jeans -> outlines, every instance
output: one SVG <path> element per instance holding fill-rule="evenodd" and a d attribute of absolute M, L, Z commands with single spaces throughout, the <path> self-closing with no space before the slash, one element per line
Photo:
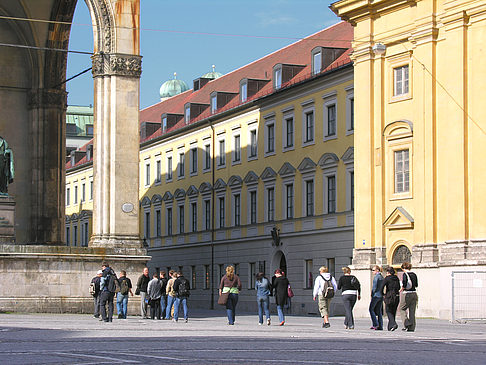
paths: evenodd
<path fill-rule="evenodd" d="M 141 300 L 141 314 L 142 318 L 148 318 L 147 312 L 147 308 L 148 304 L 146 303 L 146 299 L 148 299 L 148 296 L 146 292 L 142 292 L 141 290 L 140 294 Z"/>
<path fill-rule="evenodd" d="M 101 294 L 101 305 L 100 303 L 102 319 L 105 321 L 112 321 L 113 314 L 114 308 L 113 300 L 114 298 L 114 293 L 111 293 L 107 291 L 103 291 Z M 108 315 L 107 317 L 106 308 L 106 304 L 108 304 Z"/>
<path fill-rule="evenodd" d="M 349 328 L 354 328 L 354 319 L 353 314 L 352 312 L 357 300 L 357 295 L 349 294 L 345 294 L 347 295 L 342 295 L 342 298 L 345 311 L 345 316 L 344 325 L 348 327 Z"/>
<path fill-rule="evenodd" d="M 270 319 L 269 302 L 269 296 L 259 296 L 257 297 L 258 311 L 259 319 L 259 323 L 263 324 L 263 312 L 265 313 L 267 321 L 268 320 Z"/>
<path fill-rule="evenodd" d="M 417 293 L 415 292 L 403 293 L 403 291 L 400 295 L 400 301 L 399 305 L 401 318 L 403 323 L 403 326 L 411 331 L 415 331 L 416 323 L 415 314 L 418 298 Z"/>
<path fill-rule="evenodd" d="M 117 311 L 118 315 L 125 319 L 126 319 L 127 315 L 127 314 L 128 294 L 124 295 L 123 295 L 119 293 L 117 295 Z"/>
<path fill-rule="evenodd" d="M 165 317 L 166 319 L 170 319 L 171 311 L 173 305 L 175 300 L 175 297 L 173 297 L 170 295 L 168 295 L 167 298 L 166 314 Z"/>
<path fill-rule="evenodd" d="M 283 310 L 283 306 L 279 305 L 277 305 L 277 311 L 279 319 L 279 322 L 285 322 L 285 318 Z"/>
<path fill-rule="evenodd" d="M 187 297 L 182 297 L 184 298 L 175 298 L 174 307 L 174 320 L 177 321 L 178 321 L 179 315 L 179 310 L 181 302 L 182 302 L 184 314 L 184 319 L 187 320 L 188 318 L 188 312 L 187 301 Z"/>
<path fill-rule="evenodd" d="M 235 321 L 235 315 L 236 307 L 238 300 L 238 294 L 232 293 L 230 293 L 227 301 L 226 306 L 228 321 L 230 325 L 233 325 Z"/>
<path fill-rule="evenodd" d="M 101 291 L 97 296 L 93 297 L 94 307 L 94 316 L 98 318 L 100 315 L 100 309 Z"/>
<path fill-rule="evenodd" d="M 165 318 L 166 316 L 167 297 L 166 295 L 162 295 L 160 299 L 161 317 L 161 318 Z"/>
<path fill-rule="evenodd" d="M 160 303 L 161 305 L 160 298 L 158 299 L 151 299 L 150 302 L 150 311 L 151 319 L 156 319 L 154 318 L 161 319 L 161 310 Z"/>
<path fill-rule="evenodd" d="M 372 325 L 376 328 L 383 329 L 383 297 L 372 297 L 369 308 L 369 312 L 372 320 Z"/>

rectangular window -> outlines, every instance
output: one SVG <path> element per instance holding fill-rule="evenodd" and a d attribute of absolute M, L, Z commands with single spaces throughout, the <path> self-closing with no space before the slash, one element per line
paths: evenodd
<path fill-rule="evenodd" d="M 204 155 L 205 159 L 204 157 L 205 164 L 204 169 L 208 170 L 211 166 L 211 146 L 210 144 L 206 144 L 205 146 Z"/>
<path fill-rule="evenodd" d="M 256 263 L 249 263 L 249 269 L 248 284 L 248 288 L 249 290 L 253 290 L 255 289 L 256 271 Z"/>
<path fill-rule="evenodd" d="M 218 165 L 220 166 L 224 166 L 225 164 L 225 142 L 224 140 L 220 140 L 219 143 L 219 156 Z"/>
<path fill-rule="evenodd" d="M 334 176 L 328 176 L 327 179 L 327 186 L 328 206 L 328 213 L 335 213 L 336 211 L 336 177 Z"/>
<path fill-rule="evenodd" d="M 327 261 L 327 266 L 330 274 L 334 277 L 335 277 L 335 258 L 328 258 Z"/>
<path fill-rule="evenodd" d="M 305 260 L 305 287 L 306 289 L 310 289 L 313 288 L 313 260 Z"/>
<path fill-rule="evenodd" d="M 84 236 L 83 246 L 87 247 L 88 246 L 89 238 L 89 226 L 88 222 L 87 222 L 83 224 Z"/>
<path fill-rule="evenodd" d="M 240 274 L 240 267 L 239 263 L 234 263 L 233 266 L 234 266 L 234 270 L 235 274 L 239 276 Z"/>
<path fill-rule="evenodd" d="M 162 161 L 158 160 L 156 162 L 156 182 L 161 182 L 161 162 Z"/>
<path fill-rule="evenodd" d="M 145 180 L 145 184 L 146 186 L 150 185 L 150 164 L 146 164 L 145 169 L 146 169 Z"/>
<path fill-rule="evenodd" d="M 314 113 L 315 112 L 312 111 L 305 113 L 305 142 L 312 142 L 314 139 Z"/>
<path fill-rule="evenodd" d="M 409 192 L 409 151 L 407 148 L 406 150 L 396 151 L 394 152 L 395 158 L 395 193 Z"/>
<path fill-rule="evenodd" d="M 172 161 L 172 157 L 170 156 L 168 157 L 167 158 L 167 180 L 172 180 L 173 174 Z"/>
<path fill-rule="evenodd" d="M 286 187 L 286 219 L 290 219 L 294 217 L 294 207 L 293 203 L 294 199 L 294 189 L 293 184 L 287 184 Z"/>
<path fill-rule="evenodd" d="M 93 181 L 90 181 L 90 200 L 93 200 Z"/>
<path fill-rule="evenodd" d="M 196 202 L 192 202 L 191 205 L 191 210 L 192 224 L 191 226 L 192 232 L 197 232 L 197 204 Z"/>
<path fill-rule="evenodd" d="M 394 68 L 394 96 L 408 94 L 409 90 L 409 65 L 405 65 L 400 67 Z"/>
<path fill-rule="evenodd" d="M 182 151 L 182 153 L 179 153 L 179 166 L 178 173 L 179 177 L 184 177 L 185 173 L 185 155 Z"/>
<path fill-rule="evenodd" d="M 210 265 L 205 265 L 205 274 L 204 289 L 210 289 Z"/>
<path fill-rule="evenodd" d="M 275 203 L 274 198 L 275 192 L 274 188 L 268 188 L 267 191 L 267 221 L 274 221 L 275 216 L 274 215 Z"/>
<path fill-rule="evenodd" d="M 335 104 L 327 106 L 327 136 L 332 136 L 336 135 L 336 105 Z"/>
<path fill-rule="evenodd" d="M 225 271 L 224 264 L 219 264 L 218 267 L 218 280 L 219 280 L 225 275 Z"/>
<path fill-rule="evenodd" d="M 349 130 L 354 130 L 354 98 L 350 98 L 352 99 L 349 99 L 350 107 L 350 121 Z"/>
<path fill-rule="evenodd" d="M 247 83 L 243 83 L 242 85 L 241 83 L 241 92 L 240 90 L 241 98 L 241 102 L 245 102 L 247 99 Z"/>
<path fill-rule="evenodd" d="M 354 210 L 354 171 L 352 172 L 350 172 L 350 200 L 351 198 L 350 204 L 351 210 Z"/>
<path fill-rule="evenodd" d="M 292 117 L 291 118 L 287 118 L 285 122 L 286 122 L 286 147 L 288 148 L 293 147 L 294 143 L 294 121 Z"/>
<path fill-rule="evenodd" d="M 313 54 L 313 70 L 314 74 L 317 74 L 321 72 L 322 62 L 321 52 L 320 52 Z"/>
<path fill-rule="evenodd" d="M 162 131 L 164 134 L 167 130 L 167 117 L 164 117 L 162 120 Z"/>
<path fill-rule="evenodd" d="M 205 213 L 205 230 L 210 230 L 211 228 L 211 207 L 210 200 L 206 200 L 204 201 Z"/>
<path fill-rule="evenodd" d="M 69 247 L 70 243 L 70 227 L 66 227 L 66 245 L 68 245 Z"/>
<path fill-rule="evenodd" d="M 282 81 L 282 70 L 280 69 L 276 69 L 274 72 L 274 84 L 276 89 L 278 89 L 281 87 Z"/>
<path fill-rule="evenodd" d="M 196 266 L 191 266 L 191 290 L 196 289 L 196 284 L 197 280 L 196 273 Z"/>
<path fill-rule="evenodd" d="M 162 210 L 158 209 L 154 212 L 156 212 L 156 235 L 157 237 L 161 237 L 162 236 L 161 227 L 161 211 Z"/>
<path fill-rule="evenodd" d="M 211 113 L 215 113 L 217 110 L 217 96 L 215 95 L 211 97 Z"/>
<path fill-rule="evenodd" d="M 172 208 L 167 208 L 167 234 L 168 236 L 172 236 L 173 217 L 172 214 Z"/>
<path fill-rule="evenodd" d="M 239 162 L 241 159 L 241 150 L 240 135 L 236 135 L 235 137 L 234 135 L 234 162 Z"/>
<path fill-rule="evenodd" d="M 314 214 L 314 180 L 308 180 L 305 182 L 306 188 L 306 216 L 313 216 Z"/>
<path fill-rule="evenodd" d="M 78 186 L 75 186 L 74 193 L 74 204 L 77 204 L 78 202 Z"/>
<path fill-rule="evenodd" d="M 85 202 L 86 189 L 86 185 L 84 182 L 82 185 L 82 189 L 81 202 Z"/>
<path fill-rule="evenodd" d="M 78 228 L 76 224 L 73 228 L 74 228 L 73 235 L 73 245 L 76 246 L 77 246 L 78 240 Z"/>
<path fill-rule="evenodd" d="M 185 224 L 184 210 L 184 206 L 179 206 L 179 233 L 184 233 L 185 229 L 184 222 Z"/>
<path fill-rule="evenodd" d="M 190 120 L 190 107 L 188 107 L 190 106 L 186 107 L 185 112 L 185 119 L 186 125 Z"/>
<path fill-rule="evenodd" d="M 145 238 L 150 238 L 150 212 L 145 212 Z"/>
<path fill-rule="evenodd" d="M 275 128 L 274 124 L 271 124 L 267 125 L 267 153 L 276 151 L 275 150 Z"/>
<path fill-rule="evenodd" d="M 256 204 L 257 198 L 257 192 L 255 191 L 251 191 L 250 194 L 250 224 L 256 224 L 257 216 L 257 202 Z"/>
<path fill-rule="evenodd" d="M 198 164 L 197 147 L 191 149 L 191 173 L 195 174 L 196 172 L 197 174 Z"/>
<path fill-rule="evenodd" d="M 257 155 L 257 131 L 255 130 L 251 130 L 250 133 L 250 157 L 256 157 Z"/>
<path fill-rule="evenodd" d="M 240 194 L 235 194 L 234 197 L 234 225 L 236 226 L 240 226 Z"/>
<path fill-rule="evenodd" d="M 266 269 L 266 261 L 259 261 L 258 264 L 258 271 L 264 273 L 265 275 Z"/>
<path fill-rule="evenodd" d="M 220 197 L 222 198 L 219 198 L 219 227 L 222 228 L 225 226 L 225 201 L 224 197 Z"/>
<path fill-rule="evenodd" d="M 70 205 L 70 188 L 67 188 L 66 191 L 66 205 Z"/>

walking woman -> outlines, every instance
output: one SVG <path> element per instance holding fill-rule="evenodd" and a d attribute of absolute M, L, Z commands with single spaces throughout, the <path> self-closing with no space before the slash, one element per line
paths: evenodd
<path fill-rule="evenodd" d="M 238 300 L 238 294 L 242 287 L 240 279 L 234 272 L 234 267 L 229 265 L 226 269 L 226 274 L 222 277 L 219 288 L 219 295 L 229 292 L 228 298 L 226 303 L 226 307 L 228 320 L 228 325 L 234 325 L 235 319 L 235 313 L 236 307 Z"/>
<path fill-rule="evenodd" d="M 284 306 L 288 299 L 288 292 L 289 282 L 287 278 L 283 276 L 283 272 L 279 269 L 275 270 L 275 280 L 273 284 L 274 293 L 280 325 L 282 327 L 285 323 L 285 318 L 283 310 Z"/>
<path fill-rule="evenodd" d="M 269 297 L 271 293 L 271 285 L 268 279 L 265 277 L 263 272 L 259 272 L 256 276 L 255 288 L 257 292 L 257 298 L 259 321 L 259 325 L 263 325 L 263 311 L 266 317 L 267 325 L 271 325 L 269 306 Z"/>
<path fill-rule="evenodd" d="M 338 282 L 338 290 L 342 290 L 342 298 L 345 311 L 345 317 L 344 324 L 346 329 L 354 329 L 354 319 L 352 311 L 357 300 L 361 299 L 360 292 L 361 294 L 361 289 L 360 284 L 357 278 L 353 275 L 351 275 L 351 269 L 348 267 L 343 267 L 342 270 L 345 275 L 341 276 Z"/>
<path fill-rule="evenodd" d="M 398 327 L 396 320 L 396 314 L 399 302 L 400 282 L 398 278 L 395 274 L 395 269 L 392 267 L 388 267 L 386 270 L 386 276 L 383 283 L 384 299 L 386 312 L 388 319 L 388 331 L 395 331 Z"/>

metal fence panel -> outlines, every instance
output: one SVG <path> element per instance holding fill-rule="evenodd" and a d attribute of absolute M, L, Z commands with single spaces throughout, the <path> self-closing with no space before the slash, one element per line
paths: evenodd
<path fill-rule="evenodd" d="M 468 272 L 464 271 L 454 271 L 451 273 L 452 279 L 452 321 L 475 320 L 486 319 L 486 271 L 472 271 Z"/>

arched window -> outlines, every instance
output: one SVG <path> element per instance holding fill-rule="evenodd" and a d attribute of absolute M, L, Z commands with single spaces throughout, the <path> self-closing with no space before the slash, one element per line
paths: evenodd
<path fill-rule="evenodd" d="M 399 245 L 395 250 L 392 257 L 392 264 L 394 265 L 398 265 L 403 263 L 404 262 L 411 262 L 411 259 L 412 255 L 408 247 L 404 245 Z"/>

